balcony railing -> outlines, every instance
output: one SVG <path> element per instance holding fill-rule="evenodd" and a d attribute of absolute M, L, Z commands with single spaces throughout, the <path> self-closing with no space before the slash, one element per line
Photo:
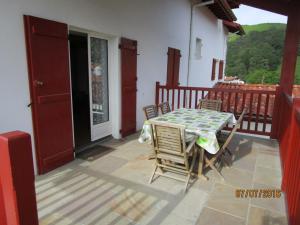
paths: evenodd
<path fill-rule="evenodd" d="M 292 98 L 291 96 L 284 94 L 279 97 L 281 98 L 280 113 L 280 121 L 278 129 L 278 139 L 280 144 L 281 162 L 283 178 L 282 183 L 282 188 L 286 195 L 287 208 L 289 217 L 289 224 L 299 224 L 300 218 L 300 165 L 299 167 L 300 158 L 300 98 Z"/>
<path fill-rule="evenodd" d="M 156 99 L 155 97 L 156 105 L 167 100 L 173 110 L 183 107 L 188 108 L 196 108 L 200 99 L 218 99 L 222 101 L 222 112 L 231 112 L 238 118 L 244 108 L 248 109 L 241 126 L 239 132 L 271 136 L 274 108 L 276 104 L 275 99 L 278 90 L 243 90 L 239 89 L 217 88 L 193 87 L 183 87 L 185 86 L 172 87 L 161 85 L 158 81 L 156 84 Z M 230 130 L 230 127 L 225 128 Z"/>

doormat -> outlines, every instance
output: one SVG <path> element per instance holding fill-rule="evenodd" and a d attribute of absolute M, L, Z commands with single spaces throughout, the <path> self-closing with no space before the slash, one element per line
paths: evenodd
<path fill-rule="evenodd" d="M 76 157 L 81 159 L 84 160 L 88 161 L 92 161 L 96 160 L 105 155 L 111 152 L 116 149 L 110 147 L 99 145 L 95 145 L 80 152 L 76 154 Z"/>

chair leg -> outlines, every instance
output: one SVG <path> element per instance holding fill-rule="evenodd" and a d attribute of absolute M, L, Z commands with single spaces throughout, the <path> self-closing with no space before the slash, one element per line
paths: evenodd
<path fill-rule="evenodd" d="M 186 183 L 185 184 L 184 193 L 186 193 L 189 182 L 191 174 L 189 173 L 187 177 Z"/>
<path fill-rule="evenodd" d="M 210 166 L 220 177 L 223 182 L 225 180 L 223 176 L 212 163 Z"/>
<path fill-rule="evenodd" d="M 156 165 L 150 178 L 149 183 L 150 184 L 151 184 L 154 176 L 158 167 L 157 165 Z"/>

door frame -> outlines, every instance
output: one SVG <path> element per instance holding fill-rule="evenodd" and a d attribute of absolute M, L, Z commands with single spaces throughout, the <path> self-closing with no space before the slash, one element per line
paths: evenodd
<path fill-rule="evenodd" d="M 93 31 L 75 26 L 71 25 L 68 25 L 68 33 L 73 32 L 71 31 L 79 32 L 87 34 L 88 42 L 90 42 L 89 38 L 94 37 L 107 40 L 108 42 L 108 84 L 109 106 L 109 120 L 110 124 L 109 129 L 105 136 L 111 135 L 116 139 L 120 138 L 119 130 L 121 122 L 121 108 L 120 106 L 121 102 L 120 97 L 121 99 L 120 65 L 119 47 L 118 49 L 119 42 L 119 38 L 116 36 Z M 90 74 L 91 73 L 90 66 L 90 54 L 89 43 L 88 46 L 88 50 L 89 52 L 88 57 L 89 72 L 88 70 L 89 78 L 89 86 L 91 87 L 91 83 Z M 93 139 L 92 132 L 92 118 L 90 114 L 91 121 L 90 119 L 91 127 L 91 142 L 99 139 Z M 90 108 L 91 106 L 91 88 L 90 89 Z M 75 147 L 75 140 L 72 141 Z M 72 118 L 72 123 L 74 127 L 74 122 Z M 74 129 L 73 130 L 73 137 L 74 135 Z M 72 90 L 72 84 L 71 86 L 71 92 Z M 73 109 L 73 103 L 72 105 L 72 111 Z M 70 75 L 71 78 L 71 72 Z"/>

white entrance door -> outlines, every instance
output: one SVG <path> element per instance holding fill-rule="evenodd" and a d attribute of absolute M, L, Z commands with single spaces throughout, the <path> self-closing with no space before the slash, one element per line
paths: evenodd
<path fill-rule="evenodd" d="M 108 40 L 96 36 L 88 35 L 89 61 L 89 73 L 90 95 L 90 100 L 91 134 L 91 140 L 94 141 L 104 137 L 110 135 L 112 130 L 111 126 L 109 104 L 109 98 L 108 65 Z"/>

